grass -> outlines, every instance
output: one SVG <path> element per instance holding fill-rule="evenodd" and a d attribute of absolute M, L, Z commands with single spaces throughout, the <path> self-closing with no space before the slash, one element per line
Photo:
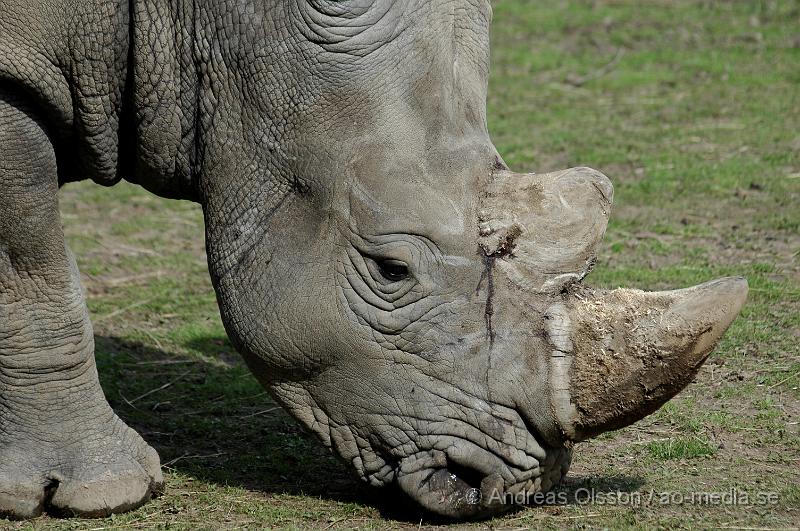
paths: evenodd
<path fill-rule="evenodd" d="M 637 2 L 622 0 L 543 2 L 496 0 L 488 122 L 496 145 L 512 168 L 541 172 L 585 164 L 602 170 L 615 182 L 615 208 L 597 267 L 588 282 L 604 287 L 674 288 L 726 275 L 745 275 L 752 289 L 747 306 L 691 386 L 661 410 L 633 426 L 579 445 L 563 492 L 572 503 L 530 507 L 472 528 L 602 528 L 788 528 L 800 523 L 800 348 L 800 29 L 800 2 L 784 0 L 740 1 L 685 0 Z M 166 494 L 137 511 L 101 520 L 57 520 L 47 517 L 24 523 L 0 523 L 10 528 L 277 527 L 300 528 L 407 528 L 440 524 L 399 505 L 392 495 L 370 491 L 351 478 L 346 470 L 272 402 L 246 370 L 225 337 L 205 266 L 201 212 L 196 205 L 159 199 L 125 183 L 108 190 L 82 182 L 62 190 L 62 210 L 69 243 L 78 257 L 95 324 L 98 363 L 104 390 L 117 412 L 159 450 L 166 471 Z M 727 492 L 733 488 L 750 493 L 776 493 L 775 504 L 658 503 L 649 493 Z M 576 502 L 583 491 L 618 497 L 619 503 Z"/>
<path fill-rule="evenodd" d="M 682 438 L 678 437 L 661 440 L 655 440 L 647 443 L 646 448 L 652 458 L 658 460 L 692 459 L 700 457 L 713 455 L 716 449 L 706 440 L 694 437 L 688 438 Z"/>

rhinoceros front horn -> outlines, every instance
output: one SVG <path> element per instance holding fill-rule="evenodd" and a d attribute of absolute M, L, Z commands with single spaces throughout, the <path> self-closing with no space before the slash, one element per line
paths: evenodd
<path fill-rule="evenodd" d="M 553 391 L 553 410 L 564 434 L 570 440 L 579 441 L 606 431 L 624 427 L 653 412 L 687 385 L 692 379 L 744 304 L 748 289 L 744 278 L 724 278 L 686 289 L 660 292 L 646 292 L 624 289 L 605 291 L 585 289 L 577 291 L 565 304 L 559 303 L 550 308 L 547 315 L 551 337 L 559 338 L 551 359 L 551 384 Z"/>

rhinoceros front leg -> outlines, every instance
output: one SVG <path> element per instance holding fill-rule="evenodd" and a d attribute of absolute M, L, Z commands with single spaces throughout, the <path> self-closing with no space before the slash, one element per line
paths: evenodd
<path fill-rule="evenodd" d="M 162 483 L 158 454 L 114 414 L 100 388 L 93 353 L 93 335 L 74 259 L 65 245 L 58 213 L 56 163 L 53 149 L 46 133 L 24 104 L 0 92 L 0 516 L 27 518 L 48 510 L 63 514 L 99 516 L 134 508 L 145 502 Z"/>

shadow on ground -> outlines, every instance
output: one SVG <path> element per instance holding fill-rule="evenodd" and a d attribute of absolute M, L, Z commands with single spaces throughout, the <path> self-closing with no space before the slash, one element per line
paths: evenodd
<path fill-rule="evenodd" d="M 277 405 L 255 380 L 224 337 L 195 338 L 185 344 L 188 354 L 176 353 L 113 337 L 96 336 L 96 355 L 101 381 L 109 401 L 119 416 L 140 433 L 159 453 L 166 468 L 203 481 L 270 494 L 302 495 L 374 507 L 383 517 L 408 522 L 418 522 L 422 514 L 395 489 L 371 489 L 350 475 L 349 470 Z M 581 489 L 591 489 L 595 492 L 634 492 L 643 485 L 641 478 L 608 476 L 597 478 L 569 478 L 562 487 L 567 504 L 580 502 Z"/>

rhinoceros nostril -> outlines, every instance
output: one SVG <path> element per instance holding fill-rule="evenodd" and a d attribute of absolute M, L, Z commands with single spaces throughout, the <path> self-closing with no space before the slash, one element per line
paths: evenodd
<path fill-rule="evenodd" d="M 485 475 L 477 470 L 451 461 L 447 466 L 447 471 L 462 481 L 471 488 L 480 489 L 483 479 Z"/>

